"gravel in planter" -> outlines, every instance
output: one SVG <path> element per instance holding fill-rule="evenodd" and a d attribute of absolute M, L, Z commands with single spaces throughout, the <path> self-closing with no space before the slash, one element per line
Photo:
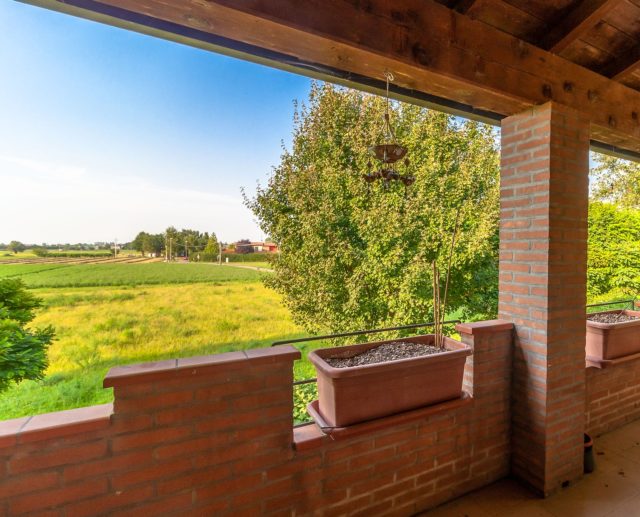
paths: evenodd
<path fill-rule="evenodd" d="M 621 313 L 598 313 L 590 315 L 586 318 L 590 321 L 601 323 L 618 323 L 623 322 L 634 321 L 640 319 L 640 318 L 633 316 L 628 315 Z"/>
<path fill-rule="evenodd" d="M 397 341 L 395 342 L 383 344 L 351 357 L 342 357 L 326 358 L 325 361 L 331 366 L 335 368 L 343 368 L 373 364 L 434 354 L 441 352 L 440 348 L 426 344 Z"/>

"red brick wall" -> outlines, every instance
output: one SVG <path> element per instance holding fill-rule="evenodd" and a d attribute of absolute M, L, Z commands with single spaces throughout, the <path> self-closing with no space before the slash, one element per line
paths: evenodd
<path fill-rule="evenodd" d="M 292 362 L 300 354 L 288 346 L 113 369 L 104 384 L 115 387 L 115 405 L 105 405 L 0 423 L 0 514 L 9 515 L 77 516 L 106 514 L 129 515 L 276 515 L 307 514 L 322 508 L 329 514 L 379 513 L 388 510 L 397 515 L 410 515 L 507 475 L 509 468 L 509 395 L 511 364 L 511 323 L 495 322 L 460 326 L 462 338 L 476 349 L 468 364 L 465 383 L 473 395 L 412 416 L 393 417 L 358 429 L 351 435 L 328 438 L 314 425 L 292 430 Z"/>
<path fill-rule="evenodd" d="M 578 479 L 582 474 L 582 448 L 584 397 L 585 325 L 589 127 L 589 122 L 570 109 L 551 102 L 503 120 L 502 128 L 499 317 L 516 325 L 513 394 L 513 472 L 541 492 L 547 494 L 559 488 L 563 482 Z"/>
<path fill-rule="evenodd" d="M 586 368 L 586 430 L 593 437 L 618 428 L 640 417 L 640 361 L 635 360 L 602 369 L 596 368 Z"/>

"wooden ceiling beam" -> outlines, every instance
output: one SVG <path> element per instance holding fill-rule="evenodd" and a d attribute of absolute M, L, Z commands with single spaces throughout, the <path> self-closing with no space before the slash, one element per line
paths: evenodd
<path fill-rule="evenodd" d="M 639 92 L 452 10 L 432 0 L 369 0 L 365 2 L 344 0 L 206 0 L 25 0 L 36 4 L 91 18 L 93 13 L 109 8 L 112 13 L 100 21 L 150 33 L 149 25 L 156 21 L 159 27 L 154 34 L 204 48 L 220 51 L 215 45 L 208 47 L 207 37 L 231 40 L 247 54 L 274 53 L 284 62 L 309 68 L 338 70 L 345 77 L 369 78 L 379 81 L 389 69 L 394 72 L 397 87 L 423 95 L 430 95 L 505 116 L 521 112 L 531 106 L 553 101 L 572 107 L 588 116 L 592 123 L 592 138 L 606 144 L 640 152 Z"/>
<path fill-rule="evenodd" d="M 583 36 L 591 29 L 610 11 L 624 0 L 580 0 L 574 8 L 562 19 L 548 30 L 546 35 L 541 40 L 539 46 L 542 48 L 554 53 L 559 53 L 566 49 L 569 45 Z"/>

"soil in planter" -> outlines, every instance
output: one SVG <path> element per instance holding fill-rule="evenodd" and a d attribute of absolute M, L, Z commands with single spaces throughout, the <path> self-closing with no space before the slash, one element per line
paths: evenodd
<path fill-rule="evenodd" d="M 380 345 L 370 349 L 351 357 L 340 357 L 326 358 L 325 361 L 331 366 L 335 368 L 343 368 L 373 364 L 440 353 L 442 350 L 437 347 L 427 344 L 397 341 Z"/>
<path fill-rule="evenodd" d="M 626 315 L 622 313 L 598 313 L 587 316 L 587 320 L 602 323 L 618 323 L 638 320 L 640 318 L 633 316 Z"/>

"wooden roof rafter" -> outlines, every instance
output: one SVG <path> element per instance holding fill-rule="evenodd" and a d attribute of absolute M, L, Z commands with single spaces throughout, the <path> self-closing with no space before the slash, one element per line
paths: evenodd
<path fill-rule="evenodd" d="M 546 35 L 541 39 L 539 46 L 551 52 L 560 53 L 575 41 L 582 37 L 593 27 L 610 11 L 625 0 L 581 0 L 567 15 L 556 24 L 550 28 Z"/>

